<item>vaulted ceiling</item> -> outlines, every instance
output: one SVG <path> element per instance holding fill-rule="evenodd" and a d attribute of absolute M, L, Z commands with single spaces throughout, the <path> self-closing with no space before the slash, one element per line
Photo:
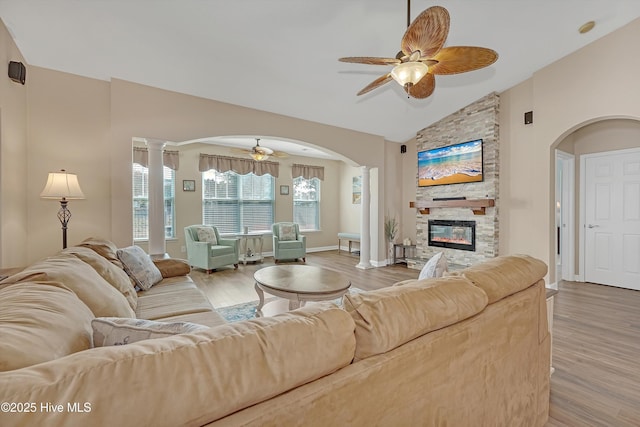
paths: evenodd
<path fill-rule="evenodd" d="M 435 93 L 425 100 L 410 99 L 394 81 L 359 98 L 356 93 L 377 77 L 389 71 L 390 67 L 342 63 L 337 58 L 347 56 L 395 56 L 406 28 L 407 3 L 403 0 L 234 0 L 112 0 L 108 1 L 52 0 L 0 0 L 0 15 L 29 64 L 104 80 L 118 78 L 156 87 L 382 136 L 390 141 L 403 142 L 414 136 L 416 132 L 493 91 L 501 92 L 529 78 L 536 71 L 640 16 L 640 0 L 444 0 L 440 1 L 414 0 L 411 4 L 411 19 L 430 6 L 439 5 L 448 9 L 451 19 L 450 33 L 445 46 L 466 45 L 489 47 L 499 52 L 499 60 L 490 67 L 459 75 L 437 76 Z M 578 28 L 591 19 L 597 23 L 590 33 L 580 34 Z"/>

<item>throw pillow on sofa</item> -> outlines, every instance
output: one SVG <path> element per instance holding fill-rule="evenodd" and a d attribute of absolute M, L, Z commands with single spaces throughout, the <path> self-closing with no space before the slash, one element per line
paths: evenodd
<path fill-rule="evenodd" d="M 117 318 L 104 317 L 93 319 L 91 323 L 93 331 L 93 342 L 95 347 L 130 344 L 139 341 L 149 339 L 160 338 L 183 333 L 191 333 L 203 330 L 209 329 L 209 327 L 193 323 L 185 322 L 176 322 L 170 323 L 139 319 Z"/>
<path fill-rule="evenodd" d="M 429 278 L 434 278 L 443 277 L 444 273 L 448 270 L 446 257 L 443 252 L 438 252 L 427 262 L 421 271 L 418 280 Z"/>
<path fill-rule="evenodd" d="M 123 265 L 125 271 L 134 281 L 141 290 L 148 290 L 154 285 L 160 282 L 163 278 L 161 272 L 155 265 L 150 258 L 140 247 L 134 245 L 126 248 L 118 249 L 117 255 Z"/>

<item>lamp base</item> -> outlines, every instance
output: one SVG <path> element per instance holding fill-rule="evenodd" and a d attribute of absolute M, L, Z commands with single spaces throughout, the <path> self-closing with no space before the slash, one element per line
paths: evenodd
<path fill-rule="evenodd" d="M 71 217 L 71 213 L 67 207 L 68 202 L 64 197 L 60 202 L 61 206 L 57 214 L 57 216 L 61 223 L 62 227 L 62 248 L 65 249 L 67 248 L 67 226 L 69 221 Z"/>

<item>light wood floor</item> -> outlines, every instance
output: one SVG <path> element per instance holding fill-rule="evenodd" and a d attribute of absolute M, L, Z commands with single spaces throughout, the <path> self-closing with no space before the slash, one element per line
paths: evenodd
<path fill-rule="evenodd" d="M 567 426 L 572 427 L 592 426 L 615 427 L 640 427 L 640 292 L 586 283 L 562 282 L 555 298 L 553 356 L 554 373 L 551 378 L 550 418 L 547 427 Z M 209 275 L 199 270 L 192 271 L 192 278 L 207 295 L 215 307 L 220 307 L 258 300 L 253 285 L 253 273 L 264 266 L 275 265 L 272 258 L 266 258 L 264 263 L 241 265 L 237 271 L 230 267 L 221 269 Z M 419 272 L 401 265 L 363 270 L 354 268 L 359 261 L 357 257 L 343 253 L 339 256 L 335 250 L 308 254 L 306 264 L 322 266 L 339 272 L 356 287 L 367 290 L 378 289 L 399 281 L 417 277 Z"/>
<path fill-rule="evenodd" d="M 553 354 L 553 364 L 555 371 L 551 378 L 551 401 L 549 427 L 562 426 L 640 426 L 640 292 L 636 291 L 588 283 L 562 282 L 555 300 Z"/>

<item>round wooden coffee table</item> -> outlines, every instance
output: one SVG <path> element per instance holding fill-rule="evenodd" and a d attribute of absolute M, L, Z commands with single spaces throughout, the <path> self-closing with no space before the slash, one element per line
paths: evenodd
<path fill-rule="evenodd" d="M 335 299 L 345 294 L 351 285 L 340 273 L 314 266 L 304 265 L 281 265 L 262 268 L 254 273 L 255 288 L 260 300 L 256 310 L 256 316 L 261 316 L 261 310 L 264 305 L 264 292 L 289 300 L 289 311 L 298 308 L 307 301 L 323 301 Z"/>

